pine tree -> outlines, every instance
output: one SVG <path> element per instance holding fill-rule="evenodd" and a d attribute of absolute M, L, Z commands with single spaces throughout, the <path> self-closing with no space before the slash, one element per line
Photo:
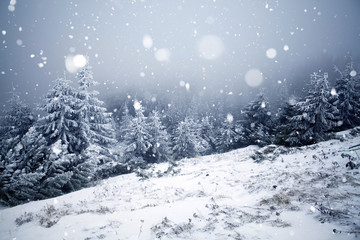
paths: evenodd
<path fill-rule="evenodd" d="M 337 93 L 337 98 L 336 105 L 339 111 L 338 117 L 339 125 L 341 130 L 348 129 L 360 125 L 360 79 L 356 73 L 352 62 L 348 63 L 343 71 L 341 71 L 337 68 L 335 68 L 336 72 L 341 76 L 336 80 L 335 88 Z"/>
<path fill-rule="evenodd" d="M 98 92 L 96 91 L 90 91 L 90 87 L 96 86 L 98 84 L 93 78 L 93 74 L 91 66 L 87 65 L 78 73 L 77 77 L 79 85 L 79 90 L 77 94 L 77 98 L 79 99 L 77 107 L 81 120 L 80 133 L 83 137 L 88 145 L 91 143 L 97 144 L 101 146 L 107 147 L 110 145 L 115 143 L 114 136 L 114 131 L 112 123 L 111 115 L 104 106 L 104 102 L 103 102 L 97 98 Z"/>
<path fill-rule="evenodd" d="M 71 81 L 61 78 L 55 79 L 55 85 L 46 96 L 45 103 L 40 109 L 48 114 L 39 119 L 38 124 L 38 131 L 43 134 L 50 146 L 59 140 L 69 148 L 68 151 L 71 153 L 77 152 L 78 153 L 84 149 L 84 142 L 86 142 L 84 136 L 79 135 L 79 118 L 76 109 L 78 102 L 77 98 L 75 97 L 76 91 L 69 85 Z"/>
<path fill-rule="evenodd" d="M 206 141 L 208 146 L 209 146 L 208 151 L 206 154 L 211 154 L 216 152 L 217 150 L 217 136 L 219 133 L 218 129 L 215 126 L 216 122 L 215 121 L 212 117 L 206 116 L 201 119 L 200 126 L 200 137 Z"/>
<path fill-rule="evenodd" d="M 7 156 L 10 150 L 14 149 L 14 148 L 21 140 L 28 130 L 35 122 L 35 118 L 30 108 L 20 100 L 19 96 L 14 93 L 9 101 L 9 105 L 8 109 L 4 112 L 4 116 L 0 117 L 0 174 L 10 162 L 10 160 Z"/>
<path fill-rule="evenodd" d="M 170 141 L 171 139 L 161 121 L 159 112 L 155 110 L 150 114 L 150 115 L 148 119 L 149 123 L 150 135 L 150 142 L 151 146 L 149 150 L 150 158 L 153 159 L 152 162 L 162 162 L 169 161 L 171 157 Z"/>
<path fill-rule="evenodd" d="M 261 92 L 254 101 L 250 102 L 248 106 L 243 110 L 244 118 L 243 124 L 244 130 L 244 136 L 246 136 L 246 142 L 249 144 L 256 144 L 262 146 L 272 143 L 272 124 L 271 114 L 269 108 L 269 103 L 265 100 L 264 96 Z"/>
<path fill-rule="evenodd" d="M 15 153 L 20 148 L 21 144 L 19 144 L 21 140 L 28 130 L 34 123 L 35 119 L 29 107 L 20 100 L 19 96 L 14 93 L 9 101 L 9 105 L 8 109 L 4 112 L 4 116 L 0 118 L 0 198 L 4 201 L 9 201 L 9 197 L 5 196 L 10 193 L 7 189 L 15 168 L 17 160 Z"/>
<path fill-rule="evenodd" d="M 228 114 L 226 119 L 222 122 L 219 128 L 219 131 L 218 135 L 216 139 L 216 143 L 218 152 L 224 152 L 237 148 L 240 144 L 241 141 L 245 141 L 245 139 L 242 134 L 243 129 L 240 123 L 236 123 L 233 118 L 232 114 Z"/>
<path fill-rule="evenodd" d="M 180 122 L 174 132 L 173 137 L 173 149 L 174 159 L 179 159 L 187 157 L 194 157 L 201 154 L 207 150 L 208 146 L 204 140 L 200 136 L 200 127 L 198 123 L 194 119 L 190 117 L 186 117 L 185 120 Z"/>
<path fill-rule="evenodd" d="M 291 120 L 292 117 L 296 115 L 296 111 L 294 105 L 296 104 L 296 100 L 294 99 L 289 99 L 286 103 L 285 101 L 284 107 L 279 111 L 279 115 L 276 122 L 275 126 L 275 133 L 276 131 L 274 143 L 280 145 L 291 146 L 296 145 L 295 143 L 287 142 L 286 140 L 288 137 L 292 132 L 294 128 L 293 123 Z"/>
<path fill-rule="evenodd" d="M 1 179 L 4 186 L 1 187 L 1 199 L 5 202 L 12 205 L 19 204 L 27 201 L 40 199 L 44 197 L 40 192 L 40 183 L 45 176 L 43 169 L 44 162 L 48 155 L 48 149 L 46 146 L 46 141 L 44 137 L 36 131 L 35 127 L 31 127 L 21 140 L 13 150 L 11 156 L 8 156 L 13 160 L 12 164 L 8 165 L 4 174 L 5 179 Z"/>
<path fill-rule="evenodd" d="M 146 118 L 143 113 L 144 111 L 143 107 L 139 101 L 135 100 L 134 103 L 135 115 L 132 119 L 129 126 L 128 130 L 124 136 L 124 144 L 126 145 L 126 149 L 125 149 L 127 157 L 129 160 L 134 157 L 141 158 L 146 161 L 150 161 L 150 157 L 148 156 L 148 152 L 152 146 L 151 140 L 151 136 L 149 130 L 150 128 Z"/>
<path fill-rule="evenodd" d="M 112 120 L 111 113 L 108 113 L 103 101 L 99 100 L 97 96 L 99 93 L 96 91 L 91 91 L 90 88 L 95 86 L 99 83 L 94 80 L 91 66 L 87 64 L 77 75 L 79 86 L 79 90 L 77 94 L 78 104 L 76 106 L 80 124 L 78 132 L 78 136 L 81 136 L 84 146 L 83 151 L 79 159 L 79 166 L 76 167 L 82 167 L 82 172 L 88 172 L 82 177 L 76 174 L 75 176 L 80 177 L 85 181 L 87 174 L 89 179 L 95 175 L 90 172 L 95 171 L 104 172 L 107 168 L 111 167 L 114 160 L 113 156 L 111 155 L 110 148 L 116 143 L 114 131 L 114 124 Z M 98 169 L 94 169 L 94 164 L 99 165 Z M 91 164 L 87 162 L 89 160 Z M 93 153 L 98 153 L 94 155 Z"/>
<path fill-rule="evenodd" d="M 132 116 L 131 116 L 126 102 L 123 107 L 122 115 L 120 123 L 118 125 L 117 137 L 119 141 L 123 141 L 124 137 L 129 130 L 130 125 L 132 118 Z"/>
<path fill-rule="evenodd" d="M 311 87 L 309 90 L 305 100 L 297 102 L 294 107 L 297 114 L 290 119 L 293 129 L 286 141 L 292 145 L 296 145 L 311 144 L 315 142 L 324 141 L 327 137 L 327 132 L 336 126 L 336 119 L 335 115 L 338 111 L 335 106 L 330 103 L 331 99 L 330 89 L 329 88 L 327 78 L 327 74 L 321 75 L 315 73 L 311 75 Z"/>
<path fill-rule="evenodd" d="M 40 193 L 47 197 L 55 197 L 74 190 L 70 182 L 70 181 L 73 176 L 72 166 L 72 162 L 76 160 L 76 155 L 73 153 L 69 153 L 67 144 L 62 144 L 61 138 L 58 141 L 52 144 L 51 151 L 49 156 L 43 167 L 45 174 L 45 179 L 41 183 Z"/>

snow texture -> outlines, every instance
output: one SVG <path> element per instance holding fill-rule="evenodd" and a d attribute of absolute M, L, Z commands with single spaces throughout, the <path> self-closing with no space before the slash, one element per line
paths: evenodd
<path fill-rule="evenodd" d="M 359 179 L 359 169 L 349 169 L 344 166 L 348 160 L 340 151 L 359 143 L 360 137 L 355 137 L 348 131 L 337 134 L 341 140 L 332 140 L 301 148 L 287 148 L 270 145 L 260 149 L 252 146 L 227 153 L 187 159 L 183 159 L 177 166 L 172 166 L 167 163 L 156 164 L 150 169 L 105 180 L 93 187 L 56 198 L 33 202 L 11 208 L 0 209 L 0 239 L 49 239 L 219 239 L 324 239 L 358 239 L 360 230 L 359 224 L 360 198 L 358 193 Z M 354 157 L 354 152 L 348 152 Z"/>

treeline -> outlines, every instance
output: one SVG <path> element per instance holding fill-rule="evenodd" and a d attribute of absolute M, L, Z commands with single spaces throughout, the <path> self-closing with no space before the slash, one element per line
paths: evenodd
<path fill-rule="evenodd" d="M 96 84 L 91 68 L 88 64 L 76 76 L 78 88 L 71 87 L 70 80 L 58 77 L 39 109 L 46 114 L 37 118 L 28 106 L 21 101 L 15 94 L 9 102 L 10 106 L 0 121 L 0 197 L 3 204 L 16 205 L 24 202 L 58 196 L 87 186 L 96 180 L 129 172 L 138 167 L 146 167 L 149 163 L 164 162 L 172 162 L 187 157 L 224 152 L 244 146 L 255 144 L 261 146 L 273 143 L 288 146 L 300 146 L 310 144 L 328 139 L 335 132 L 360 125 L 360 79 L 350 62 L 343 71 L 336 69 L 339 75 L 334 86 L 329 86 L 327 74 L 315 73 L 311 75 L 311 81 L 305 98 L 301 99 L 290 98 L 275 114 L 271 112 L 270 104 L 262 93 L 235 114 L 227 112 L 221 101 L 215 106 L 199 110 L 197 102 L 193 100 L 189 106 L 179 103 L 143 102 L 139 99 L 130 98 L 122 103 L 118 111 L 108 112 L 103 102 L 98 99 L 98 92 L 91 90 Z"/>

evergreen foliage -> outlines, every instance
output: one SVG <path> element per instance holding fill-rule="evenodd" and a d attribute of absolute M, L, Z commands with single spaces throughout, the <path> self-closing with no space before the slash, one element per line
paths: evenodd
<path fill-rule="evenodd" d="M 171 152 L 170 145 L 169 143 L 171 139 L 161 121 L 159 112 L 155 110 L 150 114 L 150 115 L 148 119 L 149 123 L 150 141 L 151 146 L 149 150 L 150 160 L 152 162 L 162 162 L 169 161 L 171 157 Z"/>
<path fill-rule="evenodd" d="M 275 126 L 275 133 L 276 131 L 274 143 L 280 145 L 291 146 L 296 145 L 296 142 L 292 143 L 290 138 L 287 142 L 287 140 L 288 136 L 292 133 L 295 128 L 295 126 L 293 126 L 294 121 L 291 121 L 291 118 L 296 115 L 296 111 L 294 106 L 296 102 L 295 99 L 289 99 L 284 105 L 284 107 L 280 110 L 278 119 L 277 120 Z"/>
<path fill-rule="evenodd" d="M 72 153 L 77 152 L 81 152 L 84 148 L 84 142 L 86 142 L 83 135 L 79 134 L 79 118 L 76 109 L 78 102 L 77 98 L 75 96 L 76 92 L 70 85 L 70 81 L 63 78 L 59 78 L 55 80 L 55 85 L 46 96 L 44 105 L 39 108 L 47 114 L 39 119 L 38 124 L 37 123 L 39 132 L 43 134 L 46 139 L 49 146 L 60 140 L 62 144 L 66 145 L 69 149 L 67 150 Z"/>
<path fill-rule="evenodd" d="M 200 137 L 200 127 L 197 121 L 189 116 L 185 118 L 185 120 L 180 122 L 175 130 L 173 134 L 173 153 L 174 159 L 179 159 L 187 157 L 187 158 L 194 157 L 203 153 L 208 149 L 208 145 L 205 140 Z"/>
<path fill-rule="evenodd" d="M 19 96 L 14 93 L 9 101 L 9 105 L 8 110 L 4 111 L 4 115 L 0 119 L 0 175 L 3 170 L 11 161 L 7 156 L 10 150 L 14 149 L 15 147 L 21 140 L 28 130 L 34 123 L 36 119 L 35 118 L 30 108 L 20 100 Z"/>
<path fill-rule="evenodd" d="M 216 122 L 215 121 L 212 117 L 206 116 L 202 118 L 200 124 L 200 137 L 206 141 L 208 146 L 208 151 L 205 153 L 209 153 L 209 154 L 213 153 L 217 151 L 217 136 L 218 132 L 219 132 L 215 126 Z"/>
<path fill-rule="evenodd" d="M 327 78 L 327 74 L 320 75 L 317 73 L 311 74 L 311 86 L 305 99 L 305 100 L 297 102 L 294 107 L 297 114 L 290 119 L 293 130 L 289 135 L 289 137 L 285 140 L 291 145 L 297 145 L 310 144 L 316 142 L 326 140 L 328 131 L 332 130 L 336 125 L 336 115 L 338 111 L 335 106 L 330 103 L 332 96 L 331 96 Z"/>
<path fill-rule="evenodd" d="M 339 111 L 338 116 L 338 124 L 341 130 L 348 129 L 360 125 L 360 79 L 357 74 L 353 74 L 355 70 L 352 61 L 346 65 L 344 70 L 342 71 L 336 68 L 336 72 L 341 76 L 336 80 L 335 87 L 337 94 L 337 98 L 336 105 Z"/>
<path fill-rule="evenodd" d="M 241 141 L 242 143 L 245 139 L 243 135 L 243 130 L 241 124 L 234 121 L 232 115 L 228 115 L 226 119 L 225 120 L 221 122 L 216 140 L 216 144 L 218 152 L 224 152 L 237 148 L 239 145 Z"/>
<path fill-rule="evenodd" d="M 134 101 L 135 115 L 130 122 L 129 127 L 124 136 L 124 142 L 126 146 L 126 153 L 128 160 L 134 157 L 141 158 L 146 161 L 150 161 L 150 157 L 148 156 L 148 152 L 152 146 L 151 137 L 150 130 L 149 132 L 150 127 L 147 121 L 147 117 L 144 116 L 144 109 L 140 102 L 136 100 Z"/>
<path fill-rule="evenodd" d="M 98 84 L 94 79 L 92 70 L 91 66 L 87 65 L 78 73 L 77 77 L 79 85 L 79 90 L 76 95 L 78 99 L 77 110 L 80 120 L 81 125 L 80 126 L 81 131 L 80 135 L 83 139 L 85 145 L 84 150 L 90 143 L 94 143 L 106 147 L 116 142 L 114 138 L 114 131 L 112 123 L 111 115 L 104 106 L 104 102 L 98 99 L 97 95 L 100 94 L 96 91 L 91 91 L 89 88 Z"/>
<path fill-rule="evenodd" d="M 14 205 L 31 200 L 35 200 L 44 197 L 39 192 L 40 188 L 39 183 L 45 176 L 43 169 L 44 162 L 48 154 L 48 150 L 46 146 L 46 142 L 44 137 L 36 131 L 35 127 L 31 127 L 21 140 L 9 154 L 8 158 L 12 160 L 10 164 L 7 165 L 0 181 L 2 186 L 0 191 L 1 199 L 9 204 Z"/>
<path fill-rule="evenodd" d="M 79 83 L 79 89 L 76 95 L 77 99 L 78 99 L 76 109 L 79 119 L 79 125 L 78 136 L 82 139 L 83 145 L 83 149 L 76 165 L 76 169 L 80 168 L 81 170 L 76 170 L 75 173 L 76 178 L 82 178 L 76 185 L 81 185 L 80 182 L 86 182 L 86 179 L 91 178 L 95 175 L 91 172 L 98 171 L 102 172 L 107 170 L 105 169 L 113 166 L 114 159 L 109 150 L 116 142 L 114 131 L 114 125 L 110 114 L 104 106 L 104 102 L 98 99 L 98 92 L 89 89 L 99 84 L 94 80 L 91 66 L 87 64 L 77 75 L 78 85 Z M 94 168 L 94 164 L 99 165 L 99 169 Z M 76 174 L 77 171 L 80 174 Z"/>
<path fill-rule="evenodd" d="M 131 116 L 128 108 L 127 103 L 125 103 L 122 108 L 123 109 L 122 114 L 121 120 L 119 124 L 118 125 L 117 137 L 118 141 L 123 141 L 126 134 L 130 129 L 129 129 L 132 118 L 132 116 Z"/>
<path fill-rule="evenodd" d="M 272 142 L 271 129 L 272 131 L 272 123 L 271 114 L 269 108 L 269 103 L 265 100 L 264 96 L 261 92 L 255 100 L 250 102 L 247 107 L 243 111 L 243 121 L 244 133 L 245 139 L 248 144 L 256 144 L 260 146 L 264 146 Z"/>
<path fill-rule="evenodd" d="M 62 143 L 61 139 L 60 139 L 52 145 L 50 154 L 47 160 L 44 165 L 44 171 L 46 176 L 45 180 L 41 183 L 41 187 L 40 191 L 44 196 L 49 197 L 53 197 L 58 196 L 71 191 L 75 189 L 70 184 L 70 180 L 74 173 L 71 171 L 72 163 L 75 160 L 76 156 L 74 153 L 69 153 L 67 144 Z"/>

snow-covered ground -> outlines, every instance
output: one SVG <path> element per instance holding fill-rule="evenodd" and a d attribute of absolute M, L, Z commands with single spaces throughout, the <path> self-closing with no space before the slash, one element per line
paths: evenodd
<path fill-rule="evenodd" d="M 171 171 L 167 172 L 169 164 L 159 164 L 141 173 L 124 175 L 106 180 L 93 187 L 52 199 L 34 202 L 10 208 L 0 208 L 0 239 L 9 240 L 54 239 L 157 239 L 313 239 L 356 239 L 360 237 L 360 178 L 359 169 L 350 170 L 344 166 L 349 159 L 341 157 L 342 152 L 338 151 L 360 143 L 360 138 L 348 135 L 344 141 L 333 140 L 302 148 L 267 147 L 262 149 L 252 146 L 227 153 L 182 160 Z M 356 158 L 356 152 L 346 153 Z M 257 151 L 263 154 L 253 154 Z"/>

